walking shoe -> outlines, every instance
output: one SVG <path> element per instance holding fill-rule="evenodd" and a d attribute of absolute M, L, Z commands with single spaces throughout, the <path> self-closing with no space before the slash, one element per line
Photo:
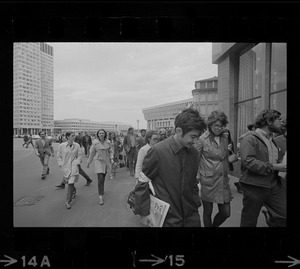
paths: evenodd
<path fill-rule="evenodd" d="M 103 197 L 101 196 L 99 196 L 99 204 L 102 205 L 104 204 Z"/>
<path fill-rule="evenodd" d="M 42 175 L 41 179 L 44 180 L 46 177 L 46 175 Z"/>
<path fill-rule="evenodd" d="M 63 184 L 58 185 L 54 186 L 60 189 L 64 189 L 65 187 L 65 185 Z"/>
<path fill-rule="evenodd" d="M 92 180 L 90 179 L 88 179 L 85 185 L 85 186 L 89 186 L 92 182 Z"/>
<path fill-rule="evenodd" d="M 72 208 L 71 207 L 70 203 L 66 202 L 66 208 L 68 209 Z"/>

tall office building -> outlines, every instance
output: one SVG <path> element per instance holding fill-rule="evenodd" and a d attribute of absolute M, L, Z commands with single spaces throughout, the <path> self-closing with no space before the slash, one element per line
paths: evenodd
<path fill-rule="evenodd" d="M 14 120 L 13 128 L 14 135 L 18 135 L 26 133 L 35 134 L 42 130 L 50 134 L 54 127 L 54 87 L 53 64 L 53 47 L 43 43 L 14 43 L 13 60 L 13 74 Z"/>

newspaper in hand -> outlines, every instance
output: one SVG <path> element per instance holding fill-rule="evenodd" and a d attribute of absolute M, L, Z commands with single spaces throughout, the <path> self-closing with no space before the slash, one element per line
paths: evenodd
<path fill-rule="evenodd" d="M 170 204 L 165 202 L 150 194 L 150 215 L 149 217 L 151 218 L 153 225 L 150 227 L 162 227 L 166 216 L 170 206 Z"/>

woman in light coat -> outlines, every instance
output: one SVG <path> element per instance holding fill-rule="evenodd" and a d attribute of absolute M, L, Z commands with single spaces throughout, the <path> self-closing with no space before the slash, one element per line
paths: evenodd
<path fill-rule="evenodd" d="M 104 204 L 103 198 L 104 192 L 104 187 L 105 177 L 108 171 L 112 170 L 111 169 L 111 164 L 113 161 L 113 152 L 111 144 L 108 140 L 106 140 L 107 136 L 107 132 L 103 129 L 98 130 L 98 131 L 96 135 L 97 137 L 93 142 L 91 149 L 90 155 L 87 161 L 87 167 L 89 168 L 90 163 L 94 160 L 94 168 L 98 178 L 98 186 L 99 200 L 99 204 L 102 205 Z"/>
<path fill-rule="evenodd" d="M 146 133 L 145 140 L 146 144 L 142 147 L 140 149 L 138 153 L 137 161 L 136 166 L 135 172 L 136 184 L 138 183 L 138 179 L 142 171 L 142 167 L 144 159 L 147 154 L 148 150 L 155 144 L 158 142 L 159 138 L 157 132 L 153 130 L 151 130 Z"/>
<path fill-rule="evenodd" d="M 74 183 L 78 182 L 79 176 L 79 166 L 77 166 L 81 163 L 82 157 L 82 151 L 79 144 L 74 141 L 75 137 L 75 133 L 71 132 L 67 132 L 66 137 L 67 141 L 60 144 L 58 150 L 57 154 L 57 158 L 58 164 L 61 169 L 62 173 L 63 173 L 64 181 L 68 183 L 68 190 L 67 194 L 66 205 L 67 209 L 71 208 L 70 202 L 75 198 L 76 189 Z"/>
<path fill-rule="evenodd" d="M 228 123 L 226 115 L 220 111 L 213 111 L 208 118 L 207 123 L 208 130 L 200 136 L 197 144 L 195 145 L 199 153 L 199 165 L 197 177 L 200 181 L 201 185 L 201 199 L 203 203 L 203 219 L 205 227 L 219 227 L 230 215 L 230 202 L 232 198 L 229 182 L 228 171 L 229 173 L 229 166 L 228 155 L 229 157 L 228 141 L 227 137 L 222 133 Z M 217 203 L 219 211 L 212 222 L 213 203 Z"/>

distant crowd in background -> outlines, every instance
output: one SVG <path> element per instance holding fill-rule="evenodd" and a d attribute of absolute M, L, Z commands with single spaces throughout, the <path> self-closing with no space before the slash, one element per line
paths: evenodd
<path fill-rule="evenodd" d="M 171 129 L 147 130 L 141 129 L 137 135 L 132 127 L 128 129 L 127 134 L 112 132 L 101 129 L 95 134 L 84 132 L 77 133 L 67 132 L 58 136 L 57 140 L 60 144 L 57 153 L 57 160 L 62 172 L 62 179 L 57 188 L 62 189 L 68 184 L 66 203 L 67 210 L 71 208 L 71 202 L 76 196 L 75 184 L 81 174 L 86 180 L 86 186 L 90 185 L 93 181 L 81 167 L 83 157 L 87 157 L 87 168 L 93 163 L 94 171 L 97 176 L 98 186 L 99 204 L 104 205 L 104 186 L 106 175 L 113 179 L 117 178 L 116 173 L 118 168 L 126 167 L 129 175 L 135 179 L 135 187 L 129 196 L 128 201 L 135 214 L 139 215 L 142 223 L 149 226 L 153 225 L 150 215 L 150 193 L 171 205 L 164 222 L 164 227 L 201 227 L 198 209 L 203 204 L 203 222 L 205 227 L 218 227 L 231 216 L 231 207 L 230 203 L 233 198 L 231 191 L 229 175 L 234 169 L 233 163 L 240 161 L 240 174 L 239 181 L 234 183 L 238 191 L 243 195 L 240 227 L 256 227 L 260 211 L 264 214 L 269 227 L 286 227 L 286 188 L 287 152 L 286 148 L 287 130 L 287 121 L 281 119 L 280 112 L 270 109 L 265 109 L 247 126 L 248 131 L 238 138 L 236 147 L 232 140 L 228 125 L 227 116 L 221 111 L 213 111 L 205 121 L 194 108 L 190 108 L 181 112 L 175 119 L 175 127 Z M 32 145 L 42 164 L 42 179 L 46 178 L 50 170 L 48 164 L 50 156 L 55 156 L 51 139 L 46 138 L 46 133 L 42 131 L 33 145 L 32 136 L 24 136 L 24 147 Z M 213 204 L 217 204 L 218 212 L 212 219 Z"/>

